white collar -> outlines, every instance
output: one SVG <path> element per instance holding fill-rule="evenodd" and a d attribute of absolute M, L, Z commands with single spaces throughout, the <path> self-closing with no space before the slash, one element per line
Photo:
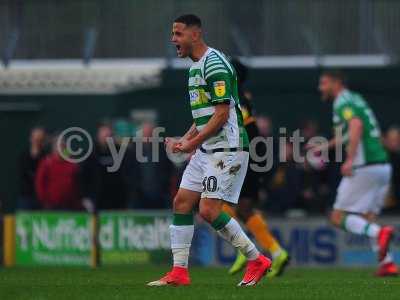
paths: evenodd
<path fill-rule="evenodd" d="M 209 47 L 207 47 L 207 49 L 201 58 L 197 61 L 193 62 L 193 64 L 201 63 L 213 49 Z"/>

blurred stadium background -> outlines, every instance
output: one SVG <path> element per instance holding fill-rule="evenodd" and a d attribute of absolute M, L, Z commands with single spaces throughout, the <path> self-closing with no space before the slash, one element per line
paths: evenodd
<path fill-rule="evenodd" d="M 300 129 L 307 138 L 319 135 L 330 137 L 331 131 L 331 108 L 320 101 L 317 87 L 319 72 L 326 67 L 339 67 L 346 72 L 351 88 L 361 92 L 371 104 L 380 121 L 395 172 L 391 193 L 388 197 L 385 212 L 388 222 L 400 227 L 398 216 L 400 205 L 400 133 L 398 128 L 400 105 L 400 1 L 388 0 L 304 0 L 204 1 L 141 0 L 100 1 L 0 0 L 0 121 L 2 166 L 0 170 L 0 215 L 3 226 L 3 263 L 7 265 L 94 265 L 98 257 L 105 264 L 169 262 L 168 226 L 170 204 L 184 166 L 172 164 L 163 156 L 160 163 L 139 164 L 128 154 L 120 170 L 111 174 L 104 172 L 104 165 L 95 163 L 111 156 L 102 147 L 105 137 L 111 136 L 117 141 L 126 136 L 149 136 L 154 125 L 166 127 L 166 136 L 180 135 L 191 122 L 186 87 L 188 61 L 175 59 L 175 50 L 169 42 L 172 19 L 183 13 L 196 13 L 203 19 L 207 43 L 233 57 L 239 57 L 250 69 L 246 88 L 251 94 L 264 136 L 279 136 L 278 128 Z M 260 207 L 268 216 L 273 230 L 291 254 L 293 265 L 314 266 L 371 266 L 375 261 L 367 240 L 353 237 L 340 233 L 328 225 L 325 217 L 335 196 L 335 189 L 340 177 L 337 164 L 332 163 L 319 170 L 289 161 L 275 165 L 260 191 Z M 51 135 L 73 126 L 80 127 L 90 132 L 95 141 L 95 157 L 87 164 L 80 164 L 67 175 L 55 172 L 55 181 L 39 181 L 35 173 L 38 162 L 47 153 Z M 234 259 L 235 252 L 213 235 L 207 226 L 199 220 L 191 260 L 199 265 L 228 264 Z M 37 191 L 45 193 L 49 187 L 65 189 L 67 195 L 62 203 L 42 203 Z M 83 202 L 89 198 L 98 208 L 98 218 L 93 219 L 90 208 Z M 396 260 L 400 263 L 400 236 L 395 239 Z M 100 228 L 99 242 L 90 237 Z M 35 158 L 29 157 L 32 152 L 41 152 Z M 43 139 L 39 128 L 44 128 L 46 133 Z"/>

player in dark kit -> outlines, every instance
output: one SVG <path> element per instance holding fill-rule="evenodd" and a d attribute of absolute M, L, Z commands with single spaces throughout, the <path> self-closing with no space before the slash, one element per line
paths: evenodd
<path fill-rule="evenodd" d="M 281 275 L 289 261 L 289 256 L 286 250 L 284 250 L 273 236 L 269 229 L 264 217 L 256 208 L 258 204 L 258 193 L 262 177 L 265 173 L 256 172 L 249 166 L 241 192 L 239 202 L 237 206 L 233 207 L 227 204 L 224 205 L 224 210 L 233 216 L 241 220 L 247 229 L 252 233 L 259 245 L 271 254 L 273 261 L 271 270 L 266 277 L 273 277 Z M 238 76 L 238 84 L 240 103 L 243 120 L 246 131 L 250 141 L 256 137 L 260 136 L 252 106 L 250 94 L 245 92 L 243 85 L 247 78 L 247 67 L 243 65 L 240 61 L 234 59 L 230 61 L 235 68 Z M 245 256 L 238 251 L 237 258 L 228 273 L 235 274 L 245 267 L 247 261 Z M 262 156 L 266 151 L 264 143 L 257 143 L 256 151 L 257 155 Z M 250 154 L 250 164 L 258 164 L 252 160 Z"/>

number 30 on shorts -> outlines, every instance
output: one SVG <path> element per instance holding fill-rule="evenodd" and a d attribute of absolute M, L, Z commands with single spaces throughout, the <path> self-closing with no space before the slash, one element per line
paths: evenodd
<path fill-rule="evenodd" d="M 202 182 L 203 187 L 203 191 L 214 192 L 217 190 L 217 178 L 214 176 L 210 176 L 208 177 L 204 177 L 203 181 Z"/>

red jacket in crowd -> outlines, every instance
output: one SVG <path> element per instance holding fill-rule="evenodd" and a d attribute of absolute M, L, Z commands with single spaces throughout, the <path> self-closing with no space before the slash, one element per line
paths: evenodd
<path fill-rule="evenodd" d="M 35 178 L 35 186 L 39 201 L 44 209 L 79 209 L 82 207 L 81 202 L 81 196 L 79 176 L 79 167 L 78 165 L 65 160 L 56 154 L 49 155 L 40 162 Z"/>

